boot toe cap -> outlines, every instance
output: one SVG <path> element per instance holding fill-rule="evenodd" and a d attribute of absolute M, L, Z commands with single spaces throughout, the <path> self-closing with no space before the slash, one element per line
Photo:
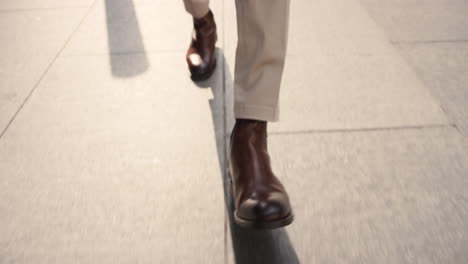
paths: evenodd
<path fill-rule="evenodd" d="M 199 66 L 194 67 L 190 66 L 189 67 L 191 74 L 191 78 L 195 81 L 202 81 L 207 79 L 210 78 L 214 71 L 216 66 L 216 59 L 213 63 L 209 64 L 204 63 Z"/>
<path fill-rule="evenodd" d="M 291 211 L 288 199 L 284 194 L 280 193 L 271 193 L 267 199 L 256 199 L 250 198 L 246 200 L 240 204 L 237 210 L 237 215 L 241 218 L 248 220 L 259 221 L 274 221 L 285 217 L 289 215 Z"/>

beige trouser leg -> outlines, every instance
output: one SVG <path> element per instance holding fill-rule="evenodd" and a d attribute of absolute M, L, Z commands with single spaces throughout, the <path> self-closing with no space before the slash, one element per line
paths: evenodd
<path fill-rule="evenodd" d="M 289 18 L 289 0 L 236 0 L 238 31 L 238 43 L 236 53 L 236 58 L 234 82 L 234 112 L 236 118 L 253 119 L 267 121 L 277 121 L 279 116 L 279 94 L 286 53 L 287 45 Z M 208 7 L 208 0 L 184 0 L 187 11 L 195 16 L 206 14 Z"/>
<path fill-rule="evenodd" d="M 238 31 L 238 42 L 236 54 L 236 59 L 234 83 L 234 109 L 235 117 L 268 121 L 277 121 L 279 113 L 278 99 L 287 46 L 289 15 L 289 0 L 236 0 Z"/>

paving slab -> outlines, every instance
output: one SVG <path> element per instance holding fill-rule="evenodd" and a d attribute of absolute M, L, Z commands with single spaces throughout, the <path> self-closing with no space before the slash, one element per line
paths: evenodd
<path fill-rule="evenodd" d="M 133 53 L 171 51 L 186 51 L 190 42 L 193 27 L 191 16 L 186 12 L 182 1 L 175 1 L 159 0 L 155 1 L 109 0 L 102 0 L 97 3 L 74 37 L 64 51 L 64 55 L 102 54 L 113 53 Z M 222 1 L 213 1 L 211 7 L 216 14 L 222 15 Z M 219 23 L 218 34 L 222 36 L 223 27 L 220 19 Z M 219 38 L 217 45 L 222 47 L 222 38 Z"/>
<path fill-rule="evenodd" d="M 59 58 L 50 70 L 0 142 L 0 255 L 4 263 L 220 263 L 224 260 L 224 199 L 220 169 L 222 160 L 218 154 L 218 139 L 223 137 L 223 86 L 220 71 L 216 72 L 215 78 L 200 88 L 193 84 L 189 77 L 183 57 L 185 53 L 148 54 L 151 67 L 144 73 L 134 77 L 122 79 L 114 76 L 107 56 L 75 56 Z M 129 59 L 119 67 L 132 67 L 133 56 L 146 56 L 145 55 L 120 55 Z"/>
<path fill-rule="evenodd" d="M 466 248 L 468 236 L 468 143 L 453 126 L 443 128 L 386 130 L 327 133 L 274 135 L 269 137 L 273 168 L 289 191 L 295 214 L 295 222 L 289 227 L 272 232 L 254 233 L 235 238 L 235 243 L 249 245 L 240 249 L 230 246 L 229 258 L 232 264 L 237 257 L 246 260 L 239 263 L 357 263 L 466 263 L 468 259 Z M 262 262 L 272 257 L 289 261 Z M 256 241 L 246 241 L 247 237 Z"/>
<path fill-rule="evenodd" d="M 56 55 L 65 44 L 66 40 L 77 26 L 79 22 L 86 12 L 86 7 L 72 10 L 43 10 L 12 12 L 0 12 L 0 41 L 1 45 L 0 54 L 0 131 L 4 130 L 10 120 L 38 81 L 46 70 Z"/>
<path fill-rule="evenodd" d="M 39 9 L 47 9 L 64 8 L 68 8 L 89 7 L 95 0 L 2 0 L 0 3 L 0 11 L 5 11 Z"/>
<path fill-rule="evenodd" d="M 386 36 L 377 26 L 374 20 L 370 18 L 366 10 L 354 1 L 331 0 L 333 1 L 318 0 L 314 1 L 298 0 L 290 2 L 290 19 L 288 47 L 287 53 L 301 56 L 310 52 L 310 50 L 319 50 L 366 55 L 366 54 L 381 53 L 388 52 L 388 40 Z M 225 11 L 225 46 L 226 53 L 234 52 L 237 44 L 237 27 L 235 7 L 234 1 L 226 1 L 224 9 Z M 347 49 L 342 49 L 345 44 Z"/>
<path fill-rule="evenodd" d="M 447 0 L 443 1 L 435 0 L 427 0 L 423 1 L 413 0 L 392 0 L 388 1 L 368 0 L 359 0 L 366 7 L 373 18 L 385 29 L 386 33 L 392 41 L 401 42 L 449 41 L 453 40 L 468 39 L 468 16 L 466 15 L 468 11 L 468 2 L 461 0 Z"/>
<path fill-rule="evenodd" d="M 439 101 L 453 123 L 455 123 L 464 133 L 468 137 L 468 91 L 467 87 L 468 81 L 468 43 L 464 42 L 459 43 L 445 43 L 423 44 L 401 44 L 397 46 L 412 67 L 414 68 L 418 75 L 424 82 L 431 92 Z"/>
<path fill-rule="evenodd" d="M 345 129 L 436 125 L 449 123 L 439 104 L 394 47 L 390 43 L 381 30 L 357 2 L 351 1 L 334 0 L 332 1 L 299 1 L 291 4 L 291 13 L 290 30 L 295 37 L 290 37 L 291 46 L 287 57 L 280 98 L 280 122 L 271 126 L 271 132 L 280 132 Z M 226 68 L 226 93 L 228 132 L 233 125 L 233 74 L 235 55 L 235 49 L 230 46 L 235 39 L 236 29 L 226 21 L 225 53 L 227 63 Z M 226 3 L 225 14 L 227 21 L 235 19 L 233 7 Z"/>

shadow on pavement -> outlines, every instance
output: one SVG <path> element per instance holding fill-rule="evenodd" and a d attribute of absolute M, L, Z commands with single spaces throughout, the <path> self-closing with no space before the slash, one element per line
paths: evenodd
<path fill-rule="evenodd" d="M 140 29 L 133 2 L 133 0 L 105 0 L 106 19 L 110 62 L 112 74 L 118 77 L 125 78 L 135 76 L 145 72 L 149 67 L 149 63 L 146 54 Z M 128 54 L 130 53 L 138 53 L 136 54 Z"/>
<path fill-rule="evenodd" d="M 286 229 L 282 228 L 274 230 L 251 230 L 242 228 L 236 225 L 233 221 L 233 211 L 234 209 L 233 200 L 231 196 L 227 170 L 227 150 L 229 138 L 226 132 L 226 118 L 225 111 L 231 111 L 231 109 L 226 109 L 225 97 L 224 82 L 229 83 L 233 82 L 229 69 L 224 57 L 222 50 L 217 49 L 218 67 L 214 74 L 225 74 L 223 82 L 216 81 L 214 76 L 209 80 L 204 82 L 196 83 L 199 88 L 211 88 L 214 98 L 209 100 L 214 125 L 219 166 L 220 166 L 223 183 L 226 204 L 235 262 L 238 264 L 258 264 L 262 263 L 275 264 L 295 264 L 300 263 L 294 248 L 287 233 Z M 218 120 L 223 120 L 222 124 Z M 224 65 L 224 69 L 220 66 Z"/>

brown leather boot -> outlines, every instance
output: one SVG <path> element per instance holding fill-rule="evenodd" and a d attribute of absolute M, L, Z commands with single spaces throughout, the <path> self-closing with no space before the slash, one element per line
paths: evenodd
<path fill-rule="evenodd" d="M 250 228 L 276 228 L 285 226 L 289 224 L 293 221 L 293 216 L 288 196 L 283 186 L 273 173 L 270 164 L 270 160 L 267 148 L 267 122 L 261 121 L 242 119 L 237 119 L 233 131 L 231 135 L 229 165 L 229 171 L 235 208 L 234 215 L 234 220 L 239 226 Z"/>
<path fill-rule="evenodd" d="M 200 81 L 207 80 L 213 73 L 216 67 L 215 48 L 215 44 L 217 40 L 216 26 L 213 14 L 210 10 L 208 14 L 201 18 L 193 18 L 194 26 L 194 30 L 191 43 L 187 53 L 186 58 L 191 74 L 192 81 Z"/>

